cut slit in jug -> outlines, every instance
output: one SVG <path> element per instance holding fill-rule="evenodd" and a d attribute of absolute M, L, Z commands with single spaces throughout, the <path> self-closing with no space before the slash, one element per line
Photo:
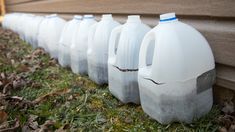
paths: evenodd
<path fill-rule="evenodd" d="M 136 15 L 131 15 L 133 16 L 128 16 L 128 20 L 127 21 L 124 25 L 116 27 L 112 32 L 111 34 L 109 48 L 108 69 L 109 89 L 111 93 L 121 101 L 124 103 L 128 103 L 130 102 L 138 104 L 140 103 L 139 94 L 139 90 L 137 78 L 138 74 L 138 64 L 139 52 L 141 43 L 144 36 L 150 29 L 147 25 L 143 24 L 140 19 L 140 16 Z"/>
<path fill-rule="evenodd" d="M 210 111 L 213 103 L 212 88 L 215 78 L 215 64 L 213 55 L 208 43 L 204 37 L 196 30 L 190 26 L 177 20 L 174 13 L 169 13 L 160 16 L 160 20 L 159 25 L 147 33 L 143 40 L 141 47 L 139 61 L 139 68 L 138 79 L 140 90 L 140 97 L 143 110 L 151 117 L 155 119 L 159 122 L 165 124 L 175 121 L 191 123 L 194 118 L 198 118 Z"/>
<path fill-rule="evenodd" d="M 58 60 L 59 64 L 63 67 L 67 67 L 70 66 L 71 61 L 70 58 L 70 47 L 72 43 L 72 39 L 76 32 L 79 28 L 80 23 L 82 19 L 82 16 L 77 15 L 76 14 L 72 20 L 67 22 L 64 27 L 60 38 L 59 45 L 59 51 Z"/>
<path fill-rule="evenodd" d="M 88 66 L 88 74 L 90 79 L 94 81 L 98 84 L 104 84 L 108 82 L 108 66 L 107 68 L 108 55 L 109 39 L 112 29 L 120 25 L 118 22 L 114 21 L 111 14 L 105 14 L 107 15 L 103 15 L 101 21 L 98 23 L 92 26 L 88 36 L 88 48 L 87 52 Z"/>
<path fill-rule="evenodd" d="M 84 15 L 83 19 L 80 24 L 79 28 L 73 37 L 72 44 L 70 48 L 71 56 L 71 68 L 73 72 L 74 73 L 83 75 L 87 74 L 88 70 L 87 60 L 87 56 L 88 38 L 88 32 L 92 25 L 96 23 L 95 19 L 94 19 L 93 15 Z"/>

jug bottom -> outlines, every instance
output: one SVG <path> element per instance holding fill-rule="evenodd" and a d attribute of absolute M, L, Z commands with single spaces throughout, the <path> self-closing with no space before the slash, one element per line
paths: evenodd
<path fill-rule="evenodd" d="M 95 82 L 100 85 L 105 84 L 108 82 L 108 74 L 107 63 L 106 65 L 104 64 L 95 64 L 91 62 L 88 62 L 88 72 L 89 78 Z"/>
<path fill-rule="evenodd" d="M 71 58 L 71 68 L 74 73 L 82 75 L 87 75 L 87 60 L 83 59 L 84 60 L 80 60 L 77 58 Z"/>
<path fill-rule="evenodd" d="M 183 122 L 190 123 L 194 120 L 192 119 L 198 118 L 205 114 L 209 112 L 211 108 L 213 103 L 212 88 L 207 89 L 207 90 L 200 93 L 197 93 L 196 86 L 196 79 L 188 81 L 189 82 L 179 83 L 166 84 L 160 85 L 152 84 L 152 82 L 151 82 L 140 77 L 139 76 L 140 94 L 141 104 L 144 111 L 151 117 L 163 124 L 167 124 L 171 122 L 178 121 Z M 169 90 L 168 92 L 169 87 L 174 88 L 174 89 L 178 89 L 178 93 L 177 91 Z M 170 91 L 174 92 L 175 93 L 171 93 Z"/>
<path fill-rule="evenodd" d="M 109 89 L 112 94 L 122 102 L 124 103 L 128 103 L 133 102 L 131 103 L 139 104 L 140 103 L 139 90 L 137 78 L 137 74 L 136 70 L 134 73 L 133 71 L 129 72 L 122 72 L 120 71 L 116 68 L 112 66 L 108 68 L 109 88 Z"/>

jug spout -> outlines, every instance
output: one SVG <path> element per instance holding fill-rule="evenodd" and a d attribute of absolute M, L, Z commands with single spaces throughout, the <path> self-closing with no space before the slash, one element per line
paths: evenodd
<path fill-rule="evenodd" d="M 160 22 L 162 23 L 167 22 L 178 21 L 174 12 L 172 13 L 168 13 L 160 15 Z"/>
<path fill-rule="evenodd" d="M 113 14 L 103 14 L 102 16 L 102 20 L 113 20 L 112 15 Z"/>
<path fill-rule="evenodd" d="M 140 23 L 141 21 L 141 20 L 139 15 L 129 15 L 127 21 L 127 23 L 131 23 L 129 22 L 134 23 L 132 22 L 136 23 Z"/>
<path fill-rule="evenodd" d="M 78 20 L 82 20 L 82 16 L 80 15 L 76 15 L 75 14 L 74 19 Z"/>
<path fill-rule="evenodd" d="M 95 17 L 91 14 L 87 14 L 86 16 L 85 14 L 83 18 L 86 19 L 93 19 Z"/>

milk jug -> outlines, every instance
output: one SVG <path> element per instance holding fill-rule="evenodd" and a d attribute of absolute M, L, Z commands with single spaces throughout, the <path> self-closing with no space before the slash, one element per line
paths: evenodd
<path fill-rule="evenodd" d="M 215 64 L 213 55 L 210 47 L 206 39 L 196 30 L 192 27 L 179 21 L 176 17 L 174 12 L 166 14 L 160 15 L 160 21 L 158 26 L 157 26 L 147 33 L 143 40 L 140 50 L 139 61 L 139 68 L 138 79 L 140 92 L 141 104 L 144 111 L 151 117 L 155 119 L 159 122 L 165 124 L 175 121 L 190 123 L 195 118 L 200 117 L 210 111 L 213 103 L 212 88 L 215 78 Z"/>
<path fill-rule="evenodd" d="M 87 54 L 88 36 L 88 32 L 92 25 L 96 23 L 95 19 L 94 19 L 93 15 L 84 15 L 82 22 L 80 24 L 79 28 L 73 37 L 72 44 L 70 48 L 71 58 L 71 68 L 73 72 L 78 74 L 78 73 L 82 75 L 87 74 L 87 68 L 88 70 L 87 61 Z"/>
<path fill-rule="evenodd" d="M 49 50 L 46 44 L 46 41 L 48 38 L 46 34 L 48 33 L 47 29 L 49 17 L 52 15 L 48 15 L 44 17 L 46 18 L 44 19 L 43 20 L 39 26 L 39 29 L 37 37 L 38 43 L 38 47 L 42 48 L 47 52 L 49 52 Z"/>
<path fill-rule="evenodd" d="M 139 96 L 139 91 L 137 79 L 138 73 L 139 52 L 141 43 L 144 36 L 150 29 L 149 27 L 141 22 L 140 16 L 136 15 L 130 15 L 132 16 L 128 16 L 128 20 L 127 21 L 124 25 L 116 27 L 112 32 L 110 37 L 109 46 L 108 69 L 108 73 L 109 89 L 112 94 L 124 103 L 132 102 L 138 104 L 139 104 L 140 101 Z"/>
<path fill-rule="evenodd" d="M 81 21 L 82 20 L 82 16 L 76 15 L 75 15 L 73 19 L 65 24 L 64 28 L 61 35 L 59 43 L 59 55 L 58 59 L 59 63 L 62 67 L 65 67 L 70 66 L 70 47 L 72 42 L 72 38 L 75 33 L 78 29 Z"/>
<path fill-rule="evenodd" d="M 39 30 L 40 25 L 44 19 L 44 17 L 42 16 L 35 16 L 31 22 L 29 23 L 28 28 L 26 31 L 27 33 L 25 34 L 28 34 L 28 41 L 32 46 L 33 48 L 37 48 L 38 44 L 37 37 Z"/>
<path fill-rule="evenodd" d="M 114 21 L 111 14 L 105 14 L 107 15 L 103 15 L 101 21 L 91 27 L 88 37 L 88 48 L 87 52 L 88 68 L 88 74 L 90 79 L 94 81 L 98 84 L 103 84 L 108 82 L 108 69 L 107 67 L 108 55 L 109 39 L 112 29 L 120 25 L 118 22 Z"/>

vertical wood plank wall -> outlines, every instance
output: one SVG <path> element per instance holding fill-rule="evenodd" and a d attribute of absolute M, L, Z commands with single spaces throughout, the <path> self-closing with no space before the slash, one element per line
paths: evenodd
<path fill-rule="evenodd" d="M 206 38 L 210 44 L 214 54 L 216 62 L 217 77 L 216 84 L 217 86 L 233 90 L 235 90 L 235 0 L 6 0 L 6 4 L 7 12 L 24 12 L 38 14 L 43 15 L 53 13 L 59 13 L 63 18 L 67 19 L 71 19 L 73 14 L 95 14 L 99 21 L 101 14 L 110 13 L 114 15 L 115 19 L 123 23 L 126 19 L 128 14 L 140 14 L 144 22 L 152 27 L 157 26 L 159 14 L 163 13 L 172 12 L 176 12 L 177 16 L 180 20 L 193 26 L 201 32 Z"/>

